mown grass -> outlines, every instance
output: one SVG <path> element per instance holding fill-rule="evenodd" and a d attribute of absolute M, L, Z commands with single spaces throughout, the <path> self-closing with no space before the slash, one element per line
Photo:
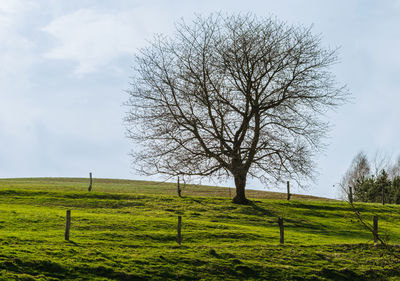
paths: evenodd
<path fill-rule="evenodd" d="M 262 194 L 258 197 L 253 193 L 252 204 L 244 206 L 233 204 L 226 189 L 209 187 L 196 187 L 210 197 L 197 195 L 195 186 L 185 188 L 183 198 L 177 198 L 174 184 L 117 180 L 94 180 L 94 192 L 87 192 L 87 179 L 48 179 L 0 179 L 0 280 L 7 280 L 400 280 L 399 261 L 385 248 L 373 245 L 371 233 L 366 232 L 353 218 L 351 208 L 343 202 L 305 197 L 296 197 L 291 201 L 264 198 L 281 198 L 273 193 Z M 357 204 L 358 208 L 367 221 L 371 221 L 373 215 L 379 215 L 379 233 L 386 233 L 391 239 L 391 250 L 400 255 L 400 248 L 396 246 L 400 241 L 400 207 L 395 205 Z M 69 241 L 64 241 L 65 213 L 67 209 L 72 210 L 72 227 Z M 183 243 L 179 246 L 176 242 L 177 215 L 183 216 Z M 285 219 L 285 245 L 279 245 L 278 216 Z"/>

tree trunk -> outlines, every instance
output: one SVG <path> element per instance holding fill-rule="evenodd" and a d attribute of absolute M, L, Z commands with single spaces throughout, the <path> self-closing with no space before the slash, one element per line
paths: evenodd
<path fill-rule="evenodd" d="M 248 204 L 249 202 L 245 195 L 246 177 L 246 175 L 235 175 L 234 177 L 236 189 L 236 195 L 233 200 L 234 203 L 239 204 Z"/>

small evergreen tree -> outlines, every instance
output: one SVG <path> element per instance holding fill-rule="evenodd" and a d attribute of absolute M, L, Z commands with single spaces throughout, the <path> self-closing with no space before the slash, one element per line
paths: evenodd
<path fill-rule="evenodd" d="M 392 184 L 392 183 L 385 169 L 383 169 L 380 174 L 376 181 L 372 191 L 369 195 L 373 195 L 373 197 L 371 197 L 371 202 L 386 202 L 390 203 L 390 192 Z M 381 197 L 384 196 L 384 199 Z"/>
<path fill-rule="evenodd" d="M 392 198 L 391 203 L 398 204 L 400 204 L 400 176 L 397 176 L 393 179 L 390 193 L 392 196 Z"/>
<path fill-rule="evenodd" d="M 370 201 L 370 197 L 369 195 L 371 190 L 373 190 L 375 185 L 375 178 L 372 176 L 364 180 L 359 180 L 355 186 L 354 191 L 354 201 L 363 202 L 372 202 Z"/>
<path fill-rule="evenodd" d="M 340 184 L 342 193 L 346 196 L 350 203 L 355 202 L 381 202 L 395 204 L 400 204 L 400 156 L 397 161 L 397 162 L 391 165 L 387 164 L 387 170 L 381 167 L 383 165 L 373 166 L 375 173 L 371 173 L 371 168 L 368 160 L 366 156 L 363 152 L 359 152 L 354 158 L 351 165 L 342 178 Z"/>

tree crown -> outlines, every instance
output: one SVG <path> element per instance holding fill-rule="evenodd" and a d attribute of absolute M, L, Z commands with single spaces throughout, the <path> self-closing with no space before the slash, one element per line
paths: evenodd
<path fill-rule="evenodd" d="M 265 181 L 291 178 L 299 181 L 312 176 L 314 166 L 313 155 L 323 148 L 322 139 L 329 125 L 320 118 L 327 110 L 344 102 L 347 94 L 345 87 L 338 87 L 328 67 L 337 62 L 336 51 L 322 48 L 320 36 L 312 34 L 310 28 L 291 26 L 272 18 L 258 18 L 252 14 L 225 16 L 219 14 L 206 17 L 197 17 L 190 26 L 184 22 L 178 23 L 174 37 L 156 36 L 149 46 L 141 50 L 135 58 L 133 78 L 129 92 L 130 98 L 128 104 L 131 110 L 126 118 L 129 136 L 142 145 L 141 150 L 133 155 L 142 172 L 149 174 L 161 173 L 170 175 L 205 176 L 223 177 L 230 175 L 249 175 Z"/>

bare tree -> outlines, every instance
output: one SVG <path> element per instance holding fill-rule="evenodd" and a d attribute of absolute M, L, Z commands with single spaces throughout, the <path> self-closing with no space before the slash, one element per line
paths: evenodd
<path fill-rule="evenodd" d="M 244 204 L 248 202 L 245 195 L 246 177 L 255 177 L 266 183 L 282 181 L 290 178 L 300 183 L 313 177 L 313 156 L 323 148 L 321 140 L 329 125 L 320 118 L 328 109 L 338 106 L 346 100 L 347 92 L 344 87 L 338 87 L 328 67 L 337 62 L 336 50 L 321 48 L 321 38 L 312 34 L 309 28 L 301 26 L 290 26 L 273 18 L 258 18 L 252 14 L 225 16 L 219 14 L 206 17 L 198 16 L 190 26 L 183 21 L 176 26 L 176 34 L 172 37 L 157 35 L 147 48 L 143 48 L 135 58 L 129 101 L 130 111 L 126 119 L 129 137 L 141 145 L 140 151 L 132 154 L 138 169 L 147 174 L 160 174 L 188 176 L 208 176 L 219 179 L 233 176 L 236 187 L 235 203 Z"/>
<path fill-rule="evenodd" d="M 373 170 L 375 178 L 378 178 L 382 171 L 384 170 L 386 171 L 390 169 L 391 165 L 392 159 L 391 155 L 386 152 L 382 150 L 377 150 L 374 155 L 372 159 L 372 162 Z"/>
<path fill-rule="evenodd" d="M 395 178 L 400 176 L 400 156 L 398 156 L 396 161 L 391 165 L 388 168 L 388 170 L 389 178 L 393 181 Z"/>
<path fill-rule="evenodd" d="M 360 151 L 353 159 L 351 164 L 349 168 L 345 174 L 342 178 L 340 183 L 341 191 L 346 196 L 348 201 L 352 204 L 353 202 L 354 194 L 356 185 L 359 184 L 365 180 L 370 176 L 370 170 L 371 170 L 369 162 L 365 153 Z"/>

